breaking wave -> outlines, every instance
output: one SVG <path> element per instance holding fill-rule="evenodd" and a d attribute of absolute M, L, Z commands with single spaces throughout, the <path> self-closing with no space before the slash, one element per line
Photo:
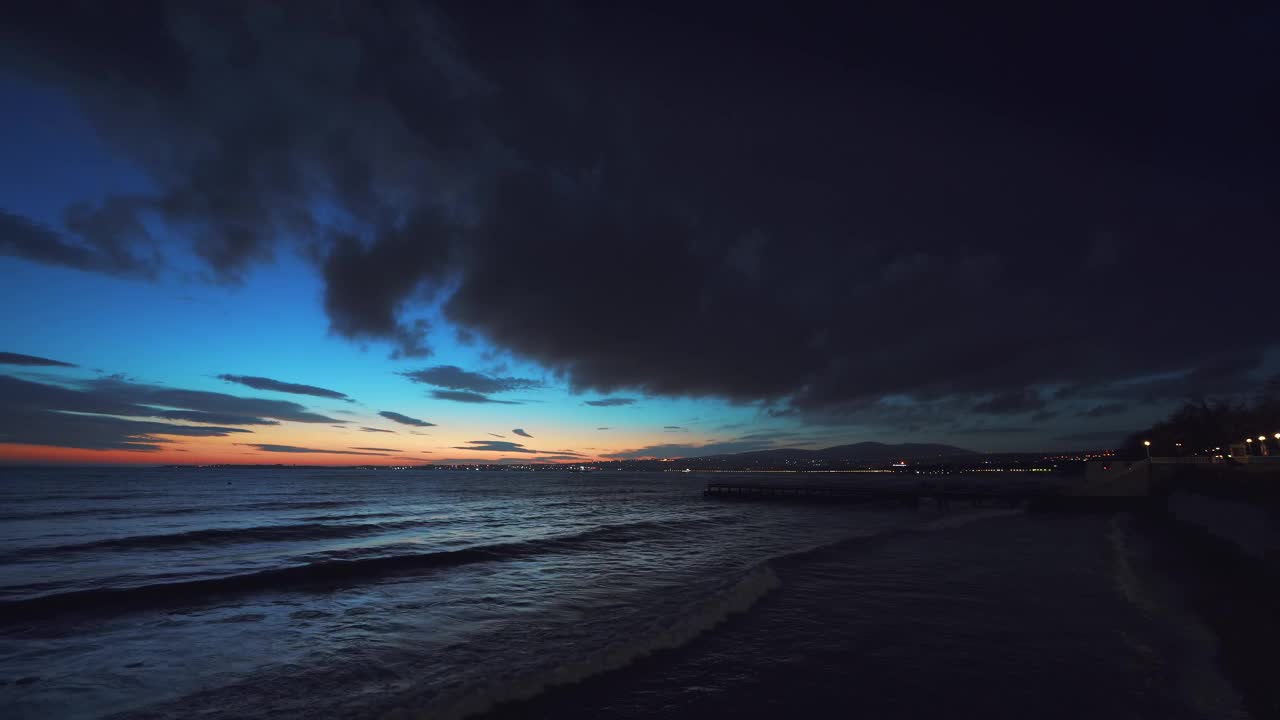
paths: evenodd
<path fill-rule="evenodd" d="M 763 597 L 780 586 L 781 582 L 767 561 L 752 567 L 734 582 L 663 627 L 648 633 L 638 633 L 634 639 L 610 644 L 573 661 L 503 683 L 474 689 L 423 708 L 397 707 L 384 714 L 385 720 L 407 720 L 411 718 L 430 718 L 444 720 L 456 720 L 485 713 L 501 704 L 531 699 L 552 687 L 575 683 L 599 674 L 622 668 L 652 653 L 681 647 L 734 615 L 746 612 Z"/>
<path fill-rule="evenodd" d="M 119 588 L 101 588 L 44 595 L 0 604 L 0 626 L 67 614 L 97 614 L 203 602 L 211 598 L 230 594 L 328 588 L 386 577 L 477 563 L 508 560 L 545 554 L 586 550 L 603 543 L 627 542 L 647 538 L 651 530 L 678 524 L 645 521 L 599 527 L 572 534 L 525 541 L 481 545 L 453 550 L 389 555 L 356 559 L 333 559 L 221 577 Z M 173 536 L 145 536 L 141 538 L 121 538 L 121 542 L 158 542 L 156 538 L 170 537 L 165 542 L 173 542 Z M 384 525 L 334 526 L 340 528 L 366 527 L 384 531 L 389 526 Z M 196 531 L 179 535 L 206 533 L 211 531 Z M 154 547 L 134 544 L 130 547 Z"/>

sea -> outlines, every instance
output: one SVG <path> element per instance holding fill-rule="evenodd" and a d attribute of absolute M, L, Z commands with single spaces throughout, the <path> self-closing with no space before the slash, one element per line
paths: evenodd
<path fill-rule="evenodd" d="M 1183 603 L 1178 586 L 1149 563 L 1150 539 L 1126 515 L 1030 513 L 1020 509 L 946 508 L 728 500 L 702 497 L 708 481 L 813 482 L 813 476 L 740 474 L 119 467 L 0 469 L 0 718 L 29 718 L 709 718 L 1225 718 L 1249 717 L 1240 696 L 1215 662 L 1215 636 Z M 823 476 L 821 483 L 915 483 L 906 475 Z"/>

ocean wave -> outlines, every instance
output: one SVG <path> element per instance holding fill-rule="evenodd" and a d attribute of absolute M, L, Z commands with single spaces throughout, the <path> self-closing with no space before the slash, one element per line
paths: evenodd
<path fill-rule="evenodd" d="M 783 584 L 774 568 L 824 557 L 826 553 L 845 553 L 852 547 L 889 540 L 905 535 L 946 531 L 982 521 L 1022 514 L 1022 509 L 1012 509 L 949 515 L 914 525 L 884 528 L 870 534 L 846 538 L 775 556 L 750 567 L 733 583 L 656 632 L 639 634 L 636 639 L 609 645 L 576 661 L 499 684 L 470 690 L 459 696 L 442 698 L 423 705 L 403 704 L 384 713 L 383 720 L 407 720 L 421 718 L 439 718 L 454 720 L 482 715 L 500 705 L 532 699 L 553 687 L 575 683 L 594 676 L 622 668 L 649 654 L 682 646 L 733 616 L 748 611 L 764 596 Z"/>
<path fill-rule="evenodd" d="M 309 523 L 235 528 L 208 528 L 177 533 L 154 535 L 141 535 L 112 538 L 74 544 L 26 548 L 0 556 L 0 560 L 13 560 L 38 556 L 42 557 L 109 550 L 156 550 L 185 548 L 194 546 L 227 545 L 256 542 L 299 541 L 356 537 L 411 528 L 428 524 L 420 520 L 405 520 L 397 522 L 350 524 Z"/>
<path fill-rule="evenodd" d="M 393 576 L 477 563 L 508 560 L 588 549 L 599 545 L 653 538 L 652 530 L 682 524 L 678 522 L 641 521 L 601 526 L 565 535 L 421 553 L 410 553 L 352 559 L 330 559 L 285 567 L 206 579 L 151 584 L 133 587 L 88 589 L 43 595 L 0 604 L 0 626 L 41 620 L 66 615 L 92 615 L 150 609 L 205 602 L 221 596 L 257 592 L 324 589 Z"/>
<path fill-rule="evenodd" d="M 746 612 L 767 594 L 780 586 L 781 582 L 768 561 L 752 566 L 734 582 L 654 632 L 640 634 L 635 638 L 610 644 L 571 662 L 500 684 L 470 690 L 456 696 L 443 698 L 424 707 L 399 706 L 383 713 L 384 720 L 408 720 L 412 718 L 430 718 L 444 720 L 457 720 L 482 714 L 502 704 L 531 699 L 552 687 L 576 683 L 596 675 L 623 668 L 652 653 L 681 647 L 735 615 Z"/>
<path fill-rule="evenodd" d="M 357 520 L 387 518 L 394 517 L 399 517 L 404 514 L 400 512 L 370 512 L 368 513 L 350 513 L 308 516 L 301 518 L 303 521 L 314 522 L 350 521 Z"/>
<path fill-rule="evenodd" d="M 351 500 L 322 500 L 320 501 L 264 501 L 239 505 L 238 508 L 249 508 L 263 510 L 323 509 L 346 507 L 363 504 L 363 501 Z"/>
<path fill-rule="evenodd" d="M 838 539 L 772 557 L 769 561 L 780 568 L 842 556 L 854 547 L 864 548 L 868 545 L 887 542 L 902 536 L 937 532 L 960 528 L 973 523 L 1025 514 L 1023 509 L 1015 508 L 949 514 L 917 524 L 886 527 L 871 533 Z"/>
<path fill-rule="evenodd" d="M 261 501 L 239 504 L 168 507 L 151 508 L 141 507 L 102 506 L 89 508 L 63 509 L 0 513 L 0 521 L 17 520 L 33 520 L 63 517 L 90 516 L 116 517 L 161 517 L 175 515 L 240 511 L 335 509 L 361 504 L 356 501 Z M 127 496 L 92 496 L 74 499 L 81 500 L 94 499 L 101 500 L 134 499 Z M 63 500 L 68 498 L 59 497 L 54 499 Z"/>
<path fill-rule="evenodd" d="M 103 513 L 103 509 L 76 509 L 74 510 L 60 510 L 7 513 L 0 513 L 0 521 L 28 520 L 32 520 L 61 517 L 71 517 L 91 515 L 99 515 Z"/>
<path fill-rule="evenodd" d="M 1152 539 L 1134 531 L 1131 518 L 1116 514 L 1111 520 L 1108 533 L 1112 554 L 1113 580 L 1116 592 L 1161 629 L 1159 648 L 1152 648 L 1127 635 L 1124 640 L 1136 657 L 1148 662 L 1160 662 L 1170 664 L 1179 679 L 1177 685 L 1189 706 L 1198 711 L 1199 716 L 1218 718 L 1248 718 L 1243 697 L 1223 674 L 1219 661 L 1219 637 L 1187 604 L 1170 577 L 1161 572 L 1152 557 Z"/>

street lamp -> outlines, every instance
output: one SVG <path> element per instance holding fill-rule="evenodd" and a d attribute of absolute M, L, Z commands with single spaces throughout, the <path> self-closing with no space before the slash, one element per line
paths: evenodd
<path fill-rule="evenodd" d="M 1151 441 L 1143 441 L 1143 444 L 1146 451 L 1147 458 L 1150 462 L 1151 456 L 1150 451 Z"/>
<path fill-rule="evenodd" d="M 1246 441 L 1246 456 L 1251 455 L 1252 442 L 1252 438 L 1246 438 L 1245 443 Z"/>

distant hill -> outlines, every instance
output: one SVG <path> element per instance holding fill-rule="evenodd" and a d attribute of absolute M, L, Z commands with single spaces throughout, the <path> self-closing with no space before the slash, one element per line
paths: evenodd
<path fill-rule="evenodd" d="M 703 456 L 688 459 L 723 462 L 730 461 L 749 462 L 753 464 L 793 461 L 814 460 L 877 463 L 905 460 L 948 459 L 975 456 L 980 454 L 970 450 L 943 444 L 914 443 L 892 444 L 873 442 L 863 442 L 820 449 L 782 448 L 721 455 Z"/>

